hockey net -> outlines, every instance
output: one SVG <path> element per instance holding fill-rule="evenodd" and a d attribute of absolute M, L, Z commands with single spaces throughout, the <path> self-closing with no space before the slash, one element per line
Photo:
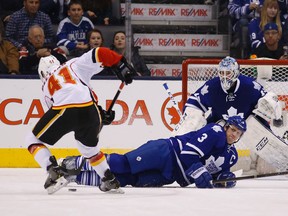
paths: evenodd
<path fill-rule="evenodd" d="M 247 76 L 253 77 L 265 87 L 266 91 L 271 91 L 277 94 L 280 101 L 282 101 L 284 108 L 284 112 L 287 112 L 288 108 L 288 61 L 282 60 L 241 60 L 237 60 L 240 66 L 240 73 Z M 217 76 L 217 70 L 220 59 L 188 59 L 182 62 L 182 97 L 183 107 L 187 99 L 188 95 L 195 92 L 200 87 L 208 80 Z M 254 173 L 265 173 L 274 171 L 273 167 L 272 167 L 256 155 L 249 150 L 248 145 L 240 141 L 235 144 L 239 155 L 239 159 L 237 164 L 231 169 L 234 170 L 243 169 L 243 171 L 249 174 Z M 288 132 L 286 127 L 282 127 L 278 128 L 271 126 L 271 128 L 276 135 L 283 138 L 287 143 L 288 139 Z"/>

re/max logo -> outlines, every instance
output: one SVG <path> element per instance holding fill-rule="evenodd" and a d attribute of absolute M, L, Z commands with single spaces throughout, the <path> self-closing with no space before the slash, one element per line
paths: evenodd
<path fill-rule="evenodd" d="M 260 142 L 256 145 L 256 150 L 259 151 L 263 149 L 263 148 L 268 142 L 269 141 L 267 137 L 263 137 L 265 138 L 262 138 Z"/>

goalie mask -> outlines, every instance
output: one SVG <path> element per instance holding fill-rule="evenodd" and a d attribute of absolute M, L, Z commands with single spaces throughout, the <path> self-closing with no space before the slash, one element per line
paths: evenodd
<path fill-rule="evenodd" d="M 224 58 L 219 64 L 218 72 L 218 76 L 219 76 L 222 88 L 228 91 L 235 82 L 239 76 L 240 72 L 239 70 L 239 66 L 237 62 L 234 58 L 227 56 L 229 57 Z"/>
<path fill-rule="evenodd" d="M 41 58 L 39 64 L 38 69 L 38 73 L 40 78 L 42 82 L 45 82 L 49 75 L 49 72 L 54 68 L 59 66 L 60 64 L 60 63 L 57 59 L 57 58 L 52 55 L 49 56 Z"/>

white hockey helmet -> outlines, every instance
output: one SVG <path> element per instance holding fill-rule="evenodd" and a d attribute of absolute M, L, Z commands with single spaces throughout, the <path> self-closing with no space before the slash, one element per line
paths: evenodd
<path fill-rule="evenodd" d="M 239 76 L 240 72 L 239 68 L 240 68 L 237 62 L 234 58 L 228 56 L 221 60 L 220 64 L 219 62 L 218 72 L 218 76 L 219 76 L 222 88 L 226 90 L 230 89 Z"/>
<path fill-rule="evenodd" d="M 51 55 L 50 56 L 44 57 L 41 58 L 39 64 L 38 69 L 38 73 L 42 82 L 45 82 L 49 75 L 49 71 L 50 72 L 52 68 L 58 67 L 60 64 L 60 63 L 55 56 Z"/>

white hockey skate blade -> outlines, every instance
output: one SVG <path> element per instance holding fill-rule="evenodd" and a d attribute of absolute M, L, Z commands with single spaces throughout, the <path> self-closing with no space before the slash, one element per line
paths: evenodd
<path fill-rule="evenodd" d="M 60 178 L 56 180 L 56 184 L 53 185 L 47 188 L 46 189 L 49 195 L 50 195 L 56 192 L 62 188 L 68 185 L 69 181 L 64 178 L 64 176 L 60 177 Z"/>

